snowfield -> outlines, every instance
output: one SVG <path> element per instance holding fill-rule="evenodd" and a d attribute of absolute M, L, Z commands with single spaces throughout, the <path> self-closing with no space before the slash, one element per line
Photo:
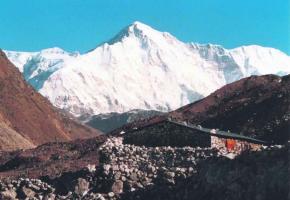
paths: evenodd
<path fill-rule="evenodd" d="M 191 43 L 183 43 L 167 32 L 159 32 L 140 22 L 136 22 L 125 28 L 111 40 L 84 54 L 70 53 L 58 48 L 45 49 L 39 52 L 24 52 L 4 51 L 8 57 L 19 69 L 23 74 L 26 80 L 43 95 L 49 99 L 55 106 L 68 111 L 76 116 L 87 114 L 92 115 L 113 112 L 124 112 L 135 109 L 166 111 L 172 110 L 197 100 L 207 95 L 226 84 L 253 75 L 274 74 L 285 75 L 290 73 L 290 57 L 279 50 L 254 45 L 250 46 L 244 46 L 233 49 L 226 49 L 219 45 Z"/>

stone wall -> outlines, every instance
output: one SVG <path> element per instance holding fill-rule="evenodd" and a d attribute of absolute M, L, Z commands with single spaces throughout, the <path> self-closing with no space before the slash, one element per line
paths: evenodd
<path fill-rule="evenodd" d="M 123 138 L 109 137 L 99 149 L 100 153 L 100 163 L 93 162 L 84 169 L 80 171 L 61 174 L 54 181 L 49 183 L 45 180 L 22 178 L 14 180 L 8 179 L 0 181 L 0 199 L 9 199 L 20 200 L 24 199 L 55 200 L 74 200 L 78 199 L 87 200 L 156 200 L 188 200 L 192 199 L 199 200 L 245 200 L 261 200 L 286 199 L 289 194 L 289 158 L 289 145 L 264 147 L 259 151 L 252 151 L 244 152 L 233 159 L 229 159 L 213 148 L 187 147 L 148 147 L 123 144 Z M 64 188 L 69 189 L 64 193 Z"/>

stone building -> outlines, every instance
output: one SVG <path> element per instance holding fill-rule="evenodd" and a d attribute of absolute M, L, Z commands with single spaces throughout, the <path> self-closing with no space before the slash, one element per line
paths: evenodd
<path fill-rule="evenodd" d="M 181 147 L 185 146 L 200 147 L 210 147 L 215 148 L 224 153 L 228 153 L 230 152 L 238 154 L 246 150 L 257 150 L 263 145 L 268 144 L 264 141 L 241 135 L 223 131 L 216 129 L 210 129 L 186 123 L 187 122 L 180 122 L 168 120 L 163 121 L 138 128 L 137 127 L 130 131 L 124 134 L 124 143 L 139 145 L 150 146 L 168 146 Z"/>
<path fill-rule="evenodd" d="M 136 128 L 124 134 L 124 143 L 130 144 L 141 145 L 152 147 L 161 146 L 166 146 L 179 147 L 188 146 L 197 147 L 195 146 L 204 147 L 209 147 L 211 144 L 211 138 L 209 134 L 205 134 L 202 132 L 193 129 L 189 129 L 188 127 L 177 125 L 168 121 L 164 121 L 156 123 L 150 125 L 139 128 Z"/>

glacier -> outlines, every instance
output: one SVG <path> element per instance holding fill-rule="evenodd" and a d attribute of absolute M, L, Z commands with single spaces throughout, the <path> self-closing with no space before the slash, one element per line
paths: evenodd
<path fill-rule="evenodd" d="M 69 112 L 75 116 L 92 115 L 115 112 L 121 113 L 136 109 L 164 111 L 169 111 L 203 98 L 224 85 L 252 75 L 274 74 L 285 75 L 290 73 L 290 57 L 277 49 L 255 45 L 238 47 L 233 49 L 226 49 L 219 45 L 192 43 L 184 43 L 168 33 L 158 31 L 140 22 L 135 22 L 122 30 L 112 39 L 83 54 L 67 52 L 57 47 L 43 50 L 39 52 L 20 52 L 3 50 L 7 56 L 23 74 L 24 78 L 37 90 L 51 101 L 53 105 Z"/>

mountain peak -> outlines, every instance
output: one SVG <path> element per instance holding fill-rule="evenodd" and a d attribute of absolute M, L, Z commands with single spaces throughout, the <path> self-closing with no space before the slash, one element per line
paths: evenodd
<path fill-rule="evenodd" d="M 130 37 L 134 37 L 142 40 L 145 38 L 149 38 L 157 41 L 161 39 L 161 37 L 170 37 L 174 38 L 173 36 L 166 32 L 161 32 L 157 30 L 156 30 L 149 26 L 141 22 L 137 21 L 136 21 L 131 24 L 127 26 L 123 29 L 113 38 L 106 43 L 110 44 L 110 45 L 124 40 L 124 38 Z"/>
<path fill-rule="evenodd" d="M 158 35 L 162 34 L 162 33 L 158 31 L 147 25 L 137 21 L 133 23 L 133 24 L 128 27 L 127 31 L 130 36 L 134 36 L 138 38 L 142 38 L 146 37 L 146 36 L 150 38 L 156 36 L 154 35 Z"/>
<path fill-rule="evenodd" d="M 129 30 L 134 29 L 132 30 L 147 31 L 157 31 L 155 30 L 151 27 L 141 22 L 137 21 L 133 22 L 130 26 L 129 24 Z"/>
<path fill-rule="evenodd" d="M 155 30 L 149 26 L 137 21 L 132 23 L 125 28 L 114 38 L 110 41 L 97 46 L 89 52 L 74 57 L 70 54 L 49 54 L 26 56 L 8 56 L 21 70 L 25 66 L 24 74 L 28 82 L 32 85 L 51 101 L 55 106 L 70 112 L 76 116 L 113 112 L 124 112 L 134 109 L 168 111 L 197 100 L 224 85 L 251 75 L 270 74 L 277 74 L 282 75 L 290 73 L 290 57 L 279 52 L 270 52 L 261 46 L 254 51 L 247 51 L 226 49 L 221 46 L 210 44 L 184 43 L 168 33 Z"/>

